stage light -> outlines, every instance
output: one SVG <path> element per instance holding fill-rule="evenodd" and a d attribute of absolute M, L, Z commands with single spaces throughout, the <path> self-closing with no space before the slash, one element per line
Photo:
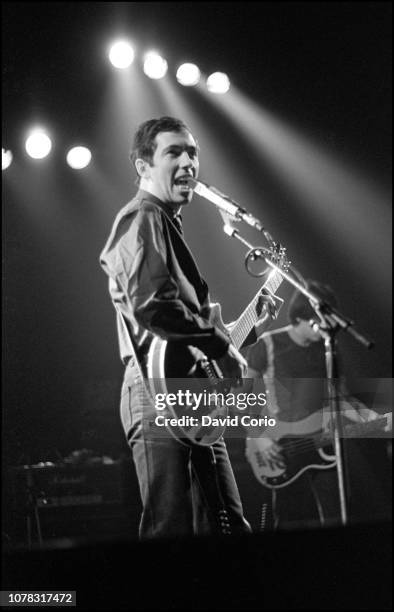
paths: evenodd
<path fill-rule="evenodd" d="M 69 166 L 74 169 L 82 169 L 88 166 L 91 160 L 92 155 L 89 149 L 85 147 L 81 146 L 76 146 L 71 149 L 67 154 L 66 159 Z"/>
<path fill-rule="evenodd" d="M 2 149 L 2 170 L 5 170 L 11 165 L 13 157 L 12 152 L 3 148 Z"/>
<path fill-rule="evenodd" d="M 215 72 L 210 75 L 207 80 L 206 84 L 207 88 L 211 93 L 220 94 L 224 94 L 229 90 L 230 86 L 230 81 L 228 77 L 225 73 L 219 72 Z"/>
<path fill-rule="evenodd" d="M 41 159 L 47 156 L 51 150 L 52 146 L 51 140 L 47 134 L 41 129 L 37 129 L 32 131 L 26 140 L 25 144 L 25 148 L 29 156 L 35 159 Z"/>
<path fill-rule="evenodd" d="M 167 61 L 155 52 L 150 52 L 145 55 L 145 58 L 143 68 L 144 72 L 149 78 L 154 79 L 159 79 L 165 76 L 167 71 L 168 67 Z"/>
<path fill-rule="evenodd" d="M 124 41 L 118 41 L 112 45 L 109 54 L 109 58 L 113 66 L 119 69 L 124 69 L 129 67 L 132 63 L 134 59 L 135 54 L 133 48 L 128 42 Z"/>
<path fill-rule="evenodd" d="M 177 69 L 176 77 L 179 83 L 185 86 L 194 86 L 199 82 L 201 74 L 199 68 L 195 64 L 189 63 L 184 63 Z"/>

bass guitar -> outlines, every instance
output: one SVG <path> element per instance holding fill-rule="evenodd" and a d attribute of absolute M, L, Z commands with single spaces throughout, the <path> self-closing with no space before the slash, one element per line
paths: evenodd
<path fill-rule="evenodd" d="M 333 440 L 331 433 L 326 428 L 327 421 L 320 412 L 315 412 L 306 418 L 295 422 L 285 422 L 277 421 L 272 433 L 267 429 L 262 437 L 248 438 L 246 444 L 246 456 L 258 481 L 265 487 L 272 489 L 278 489 L 288 486 L 307 470 L 316 469 L 322 470 L 332 468 L 337 463 L 332 446 Z M 344 437 L 369 437 L 377 434 L 385 429 L 388 423 L 388 417 L 385 415 L 377 419 L 366 422 L 345 425 L 343 429 Z M 280 462 L 270 458 L 268 451 L 270 443 L 274 439 L 279 446 L 282 459 Z"/>

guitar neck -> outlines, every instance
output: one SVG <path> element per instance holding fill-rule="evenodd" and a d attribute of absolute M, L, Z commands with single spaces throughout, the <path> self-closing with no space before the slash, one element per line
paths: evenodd
<path fill-rule="evenodd" d="M 279 272 L 272 270 L 267 279 L 263 285 L 256 294 L 250 303 L 237 320 L 230 334 L 233 344 L 239 349 L 256 323 L 260 318 L 265 307 L 261 303 L 261 290 L 266 289 L 274 295 L 282 282 L 283 278 Z"/>
<path fill-rule="evenodd" d="M 367 437 L 369 433 L 376 432 L 384 429 L 387 424 L 387 417 L 381 417 L 374 420 L 362 423 L 358 423 L 346 425 L 343 429 L 344 433 L 344 437 L 348 438 Z M 320 448 L 332 443 L 332 435 L 328 433 L 314 439 L 316 448 Z"/>

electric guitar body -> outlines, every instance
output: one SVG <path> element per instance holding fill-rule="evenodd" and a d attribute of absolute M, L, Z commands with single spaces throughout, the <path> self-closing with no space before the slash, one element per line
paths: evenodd
<path fill-rule="evenodd" d="M 174 419 L 179 424 L 172 424 L 169 428 L 170 432 L 180 441 L 186 443 L 193 443 L 205 446 L 211 445 L 222 436 L 226 427 L 227 407 L 219 394 L 225 394 L 230 390 L 229 381 L 224 380 L 222 373 L 215 360 L 209 360 L 204 353 L 195 347 L 174 342 L 169 342 L 156 336 L 152 341 L 148 355 L 147 366 L 147 373 L 152 396 L 159 394 L 171 399 L 171 403 L 166 406 L 165 415 Z M 218 327 L 227 332 L 221 317 L 221 311 L 219 303 L 212 306 L 211 317 L 211 322 Z M 204 418 L 210 416 L 215 425 L 204 424 Z M 176 400 L 170 397 L 176 396 Z"/>
<path fill-rule="evenodd" d="M 246 456 L 258 481 L 264 486 L 271 489 L 278 489 L 289 485 L 307 470 L 318 469 L 322 470 L 334 467 L 336 463 L 336 459 L 332 444 L 333 440 L 329 427 L 329 415 L 326 410 L 322 413 L 318 411 L 304 419 L 292 422 L 277 422 L 274 428 L 265 430 L 263 436 L 247 439 L 246 448 Z M 358 437 L 372 435 L 384 430 L 387 424 L 386 416 L 364 423 L 350 424 L 344 427 L 344 437 Z M 269 458 L 267 440 L 273 440 L 280 446 L 283 461 L 279 463 Z"/>

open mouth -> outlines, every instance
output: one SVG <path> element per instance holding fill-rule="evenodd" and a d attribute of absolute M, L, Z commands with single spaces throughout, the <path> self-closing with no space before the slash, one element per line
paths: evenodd
<path fill-rule="evenodd" d="M 192 178 L 189 176 L 183 176 L 174 180 L 174 185 L 182 189 L 187 190 L 191 190 L 191 187 L 189 183 L 189 178 Z"/>

